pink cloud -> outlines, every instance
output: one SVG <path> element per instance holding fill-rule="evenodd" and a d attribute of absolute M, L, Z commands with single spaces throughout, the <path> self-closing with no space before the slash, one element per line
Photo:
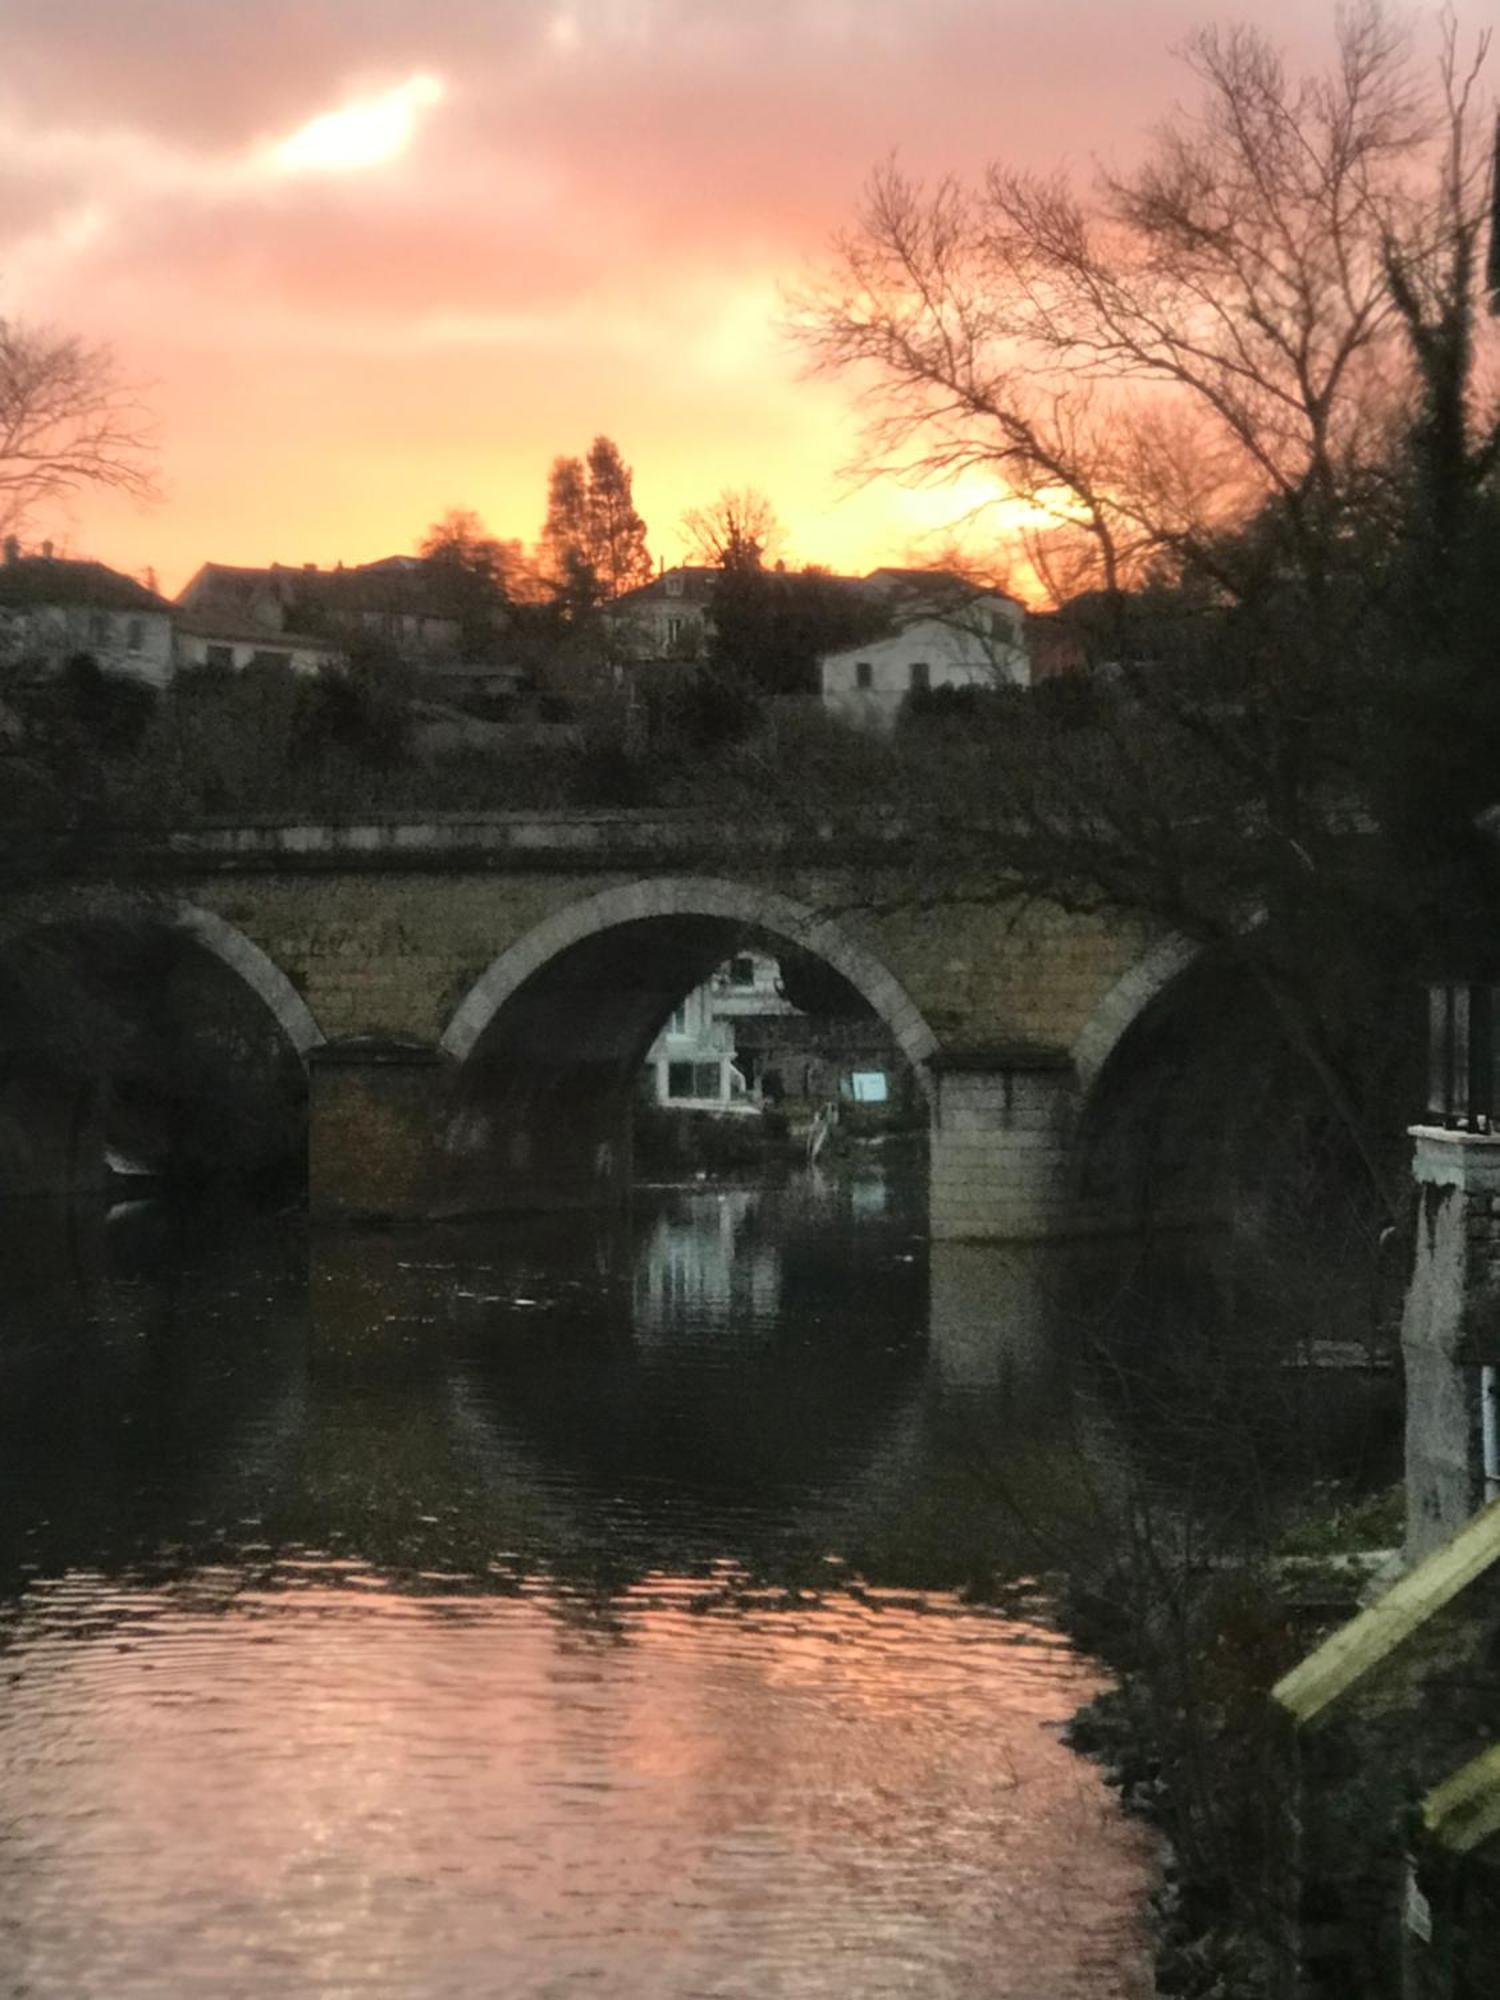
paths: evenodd
<path fill-rule="evenodd" d="M 848 216 L 870 166 L 895 146 L 916 171 L 973 173 L 992 155 L 1043 165 L 1128 150 L 1187 84 L 1168 52 L 1206 15 L 1200 0 L 1150 0 L 1135 11 L 1075 0 L 428 0 L 8 0 L 0 116 L 0 310 L 40 313 L 117 344 L 135 374 L 156 378 L 172 506 L 141 522 L 105 505 L 78 521 L 171 571 L 198 554 L 356 555 L 413 533 L 454 499 L 486 507 L 503 533 L 534 533 L 548 457 L 611 429 L 669 512 L 728 483 L 760 483 L 812 522 L 831 505 L 841 440 L 835 391 L 797 387 L 795 362 L 756 321 Z M 442 80 L 402 153 L 364 172 L 276 177 L 265 150 L 316 116 L 420 74 Z M 1312 18 L 1301 0 L 1260 0 L 1255 17 L 1302 55 L 1326 49 L 1332 16 Z"/>

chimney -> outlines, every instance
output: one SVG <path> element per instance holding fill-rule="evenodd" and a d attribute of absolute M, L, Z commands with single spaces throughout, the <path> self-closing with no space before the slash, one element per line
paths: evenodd
<path fill-rule="evenodd" d="M 13 564 L 19 561 L 20 555 L 20 547 L 18 538 L 13 534 L 4 538 L 4 556 L 6 564 Z"/>
<path fill-rule="evenodd" d="M 316 573 L 319 565 L 315 562 L 304 562 L 303 567 L 304 572 L 311 573 Z"/>
<path fill-rule="evenodd" d="M 54 553 L 54 543 L 50 540 L 44 540 L 41 546 L 41 553 L 44 560 L 52 561 Z"/>

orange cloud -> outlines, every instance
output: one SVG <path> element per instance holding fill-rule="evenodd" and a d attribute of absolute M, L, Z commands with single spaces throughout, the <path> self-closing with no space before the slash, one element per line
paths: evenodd
<path fill-rule="evenodd" d="M 916 170 L 973 172 L 992 154 L 1039 164 L 1124 150 L 1183 88 L 1168 49 L 1205 16 L 1205 0 L 1155 0 L 1131 13 L 1079 0 L 767 0 L 739 9 L 712 0 L 242 0 L 10 0 L 0 92 L 0 311 L 44 318 L 115 345 L 160 412 L 167 505 L 140 517 L 110 499 L 84 501 L 70 521 L 38 525 L 129 569 L 152 563 L 173 583 L 202 559 L 354 560 L 408 545 L 450 504 L 476 505 L 504 536 L 537 532 L 549 459 L 607 430 L 631 459 L 654 547 L 673 558 L 680 511 L 728 485 L 757 484 L 775 499 L 801 557 L 848 565 L 901 557 L 949 502 L 883 489 L 849 496 L 836 477 L 855 445 L 845 386 L 807 383 L 777 330 L 778 295 L 848 215 L 870 164 L 896 145 Z M 1302 54 L 1322 52 L 1331 31 L 1296 0 L 1263 0 L 1257 16 Z"/>

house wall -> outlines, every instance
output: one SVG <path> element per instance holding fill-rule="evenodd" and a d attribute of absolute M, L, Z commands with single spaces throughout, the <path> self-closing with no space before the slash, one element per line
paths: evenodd
<path fill-rule="evenodd" d="M 403 652 L 427 655 L 451 653 L 459 647 L 461 629 L 457 620 L 427 613 L 412 613 L 374 609 L 362 611 L 358 620 L 364 631 Z"/>
<path fill-rule="evenodd" d="M 891 637 L 823 656 L 819 668 L 823 704 L 830 713 L 858 726 L 890 730 L 914 685 L 913 668 L 925 663 L 930 687 L 992 687 L 1006 684 L 1027 685 L 1030 677 L 1026 651 L 1009 616 L 997 612 L 995 630 L 973 629 L 936 618 L 915 620 Z M 868 666 L 868 687 L 860 687 L 861 664 Z"/>
<path fill-rule="evenodd" d="M 733 1094 L 732 1062 L 734 1047 L 732 1027 L 717 1017 L 711 981 L 687 994 L 654 1042 L 645 1062 L 652 1075 L 652 1091 L 655 1102 L 666 1107 L 727 1107 Z M 671 1066 L 682 1062 L 716 1069 L 717 1083 L 712 1094 L 698 1093 L 690 1097 L 673 1096 L 669 1087 Z"/>
<path fill-rule="evenodd" d="M 703 606 L 681 599 L 635 605 L 611 620 L 618 645 L 635 659 L 695 659 L 703 656 L 711 624 Z"/>
<path fill-rule="evenodd" d="M 48 605 L 32 607 L 11 622 L 21 651 L 41 658 L 56 669 L 76 654 L 87 653 L 106 671 L 126 673 L 158 688 L 170 680 L 173 668 L 172 620 L 169 614 L 146 609 L 129 611 L 81 606 Z"/>
<path fill-rule="evenodd" d="M 230 666 L 236 672 L 249 667 L 258 653 L 275 656 L 299 673 L 313 674 L 325 665 L 338 662 L 344 657 L 341 649 L 332 644 L 313 646 L 279 637 L 270 631 L 250 638 L 178 631 L 176 650 L 176 667 L 200 667 L 213 663 Z M 225 662 L 221 656 L 226 650 L 230 657 Z"/>

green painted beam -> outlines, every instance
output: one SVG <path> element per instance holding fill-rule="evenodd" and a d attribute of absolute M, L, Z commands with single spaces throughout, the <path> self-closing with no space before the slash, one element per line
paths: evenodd
<path fill-rule="evenodd" d="M 1500 1831 L 1500 1746 L 1492 1746 L 1428 1793 L 1422 1803 L 1423 1820 L 1428 1831 L 1448 1850 L 1460 1854 L 1472 1852 Z"/>
<path fill-rule="evenodd" d="M 1445 1543 L 1397 1581 L 1376 1603 L 1340 1628 L 1277 1683 L 1271 1697 L 1301 1727 L 1316 1727 L 1339 1698 L 1382 1664 L 1410 1636 L 1500 1558 L 1500 1500 L 1481 1511 Z"/>

